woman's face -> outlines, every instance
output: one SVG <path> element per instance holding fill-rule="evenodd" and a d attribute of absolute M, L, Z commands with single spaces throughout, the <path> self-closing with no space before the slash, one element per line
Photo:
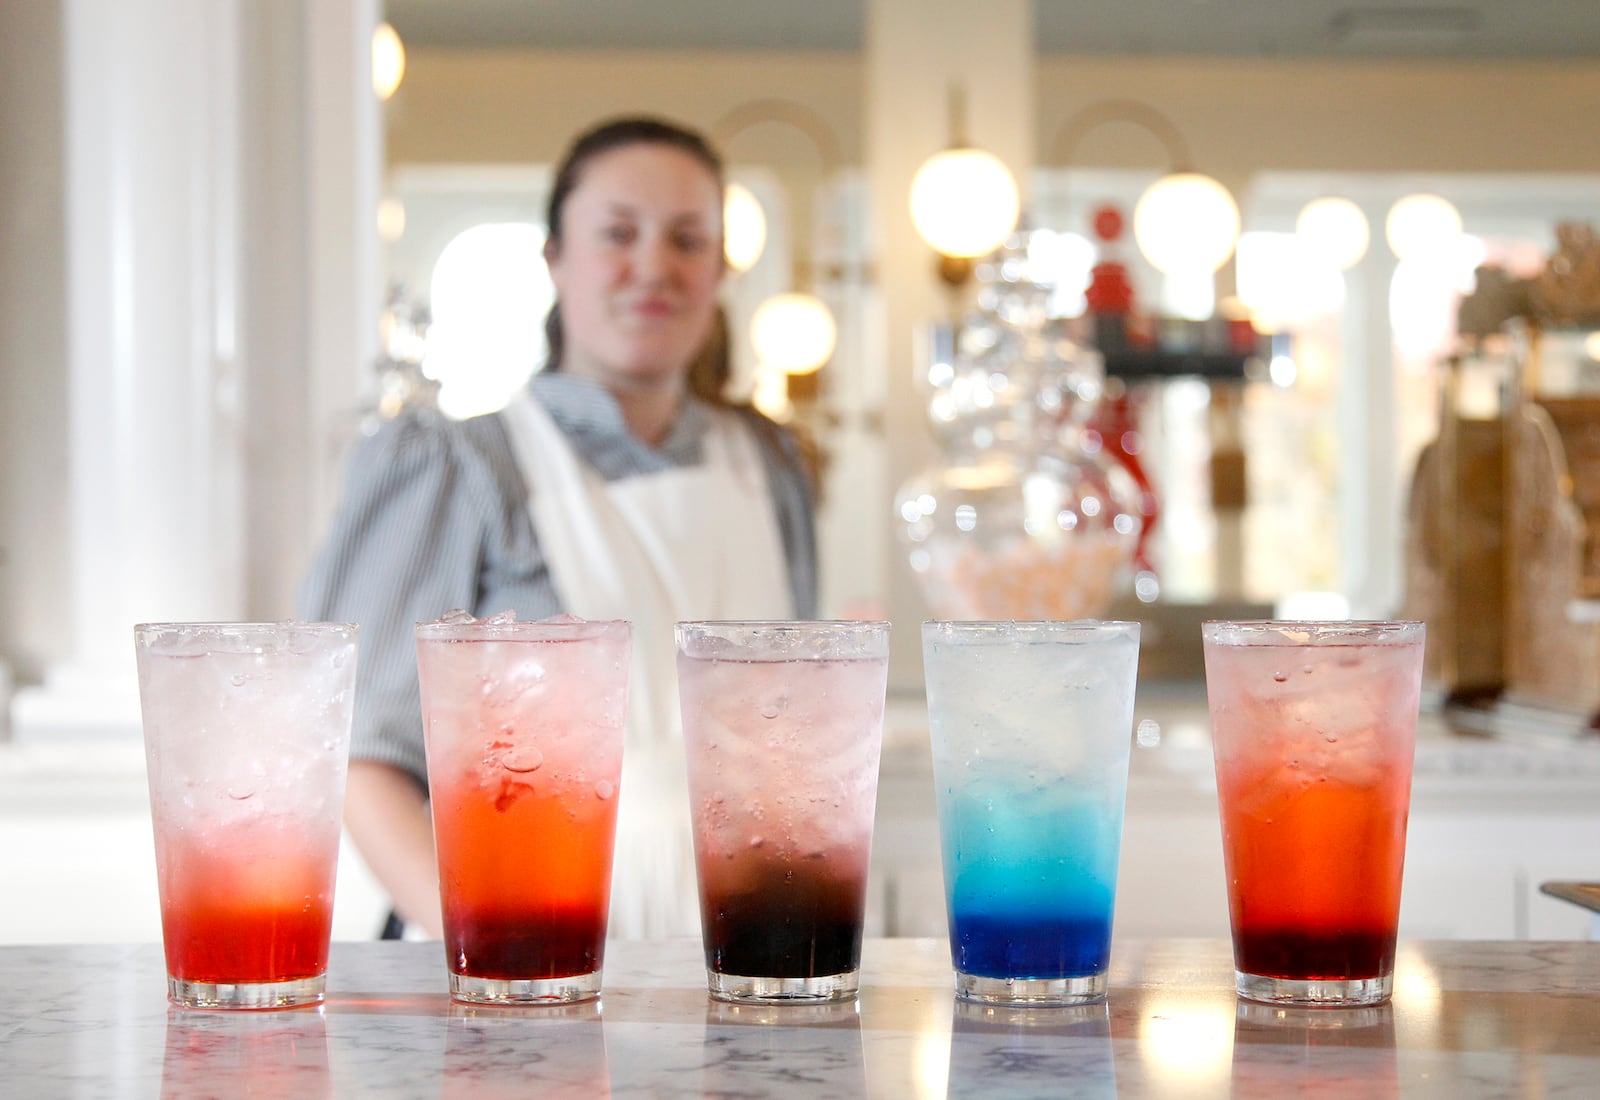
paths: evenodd
<path fill-rule="evenodd" d="M 545 253 L 559 301 L 565 344 L 561 370 L 596 380 L 617 391 L 681 385 L 688 366 L 710 331 L 723 264 L 721 193 L 715 176 L 691 154 L 666 146 L 639 143 L 600 154 L 586 164 L 562 211 L 562 239 L 547 245 Z"/>

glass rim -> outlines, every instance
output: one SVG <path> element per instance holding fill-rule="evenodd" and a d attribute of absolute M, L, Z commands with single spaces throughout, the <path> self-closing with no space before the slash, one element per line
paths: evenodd
<path fill-rule="evenodd" d="M 620 636 L 631 637 L 633 625 L 629 619 L 581 619 L 573 621 L 554 621 L 535 619 L 490 622 L 486 620 L 475 619 L 471 621 L 456 622 L 428 621 L 414 623 L 415 638 L 420 641 L 570 641 L 599 639 Z"/>
<path fill-rule="evenodd" d="M 759 661 L 877 659 L 887 657 L 890 646 L 892 625 L 889 620 L 684 620 L 676 623 L 673 630 L 675 647 L 680 655 L 692 659 L 711 659 L 708 650 L 719 646 L 738 649 L 741 660 Z"/>
<path fill-rule="evenodd" d="M 221 636 L 272 633 L 288 631 L 333 636 L 359 633 L 359 624 L 352 622 L 280 620 L 276 621 L 196 621 L 147 622 L 136 623 L 133 628 L 137 637 L 161 634 L 214 635 Z"/>
<path fill-rule="evenodd" d="M 691 619 L 676 621 L 675 626 L 692 628 L 793 629 L 802 630 L 852 628 L 886 628 L 892 625 L 890 620 L 876 619 L 796 619 L 792 620 L 778 619 Z"/>
<path fill-rule="evenodd" d="M 945 638 L 961 644 L 1003 643 L 1017 641 L 1095 642 L 1123 638 L 1138 641 L 1142 632 L 1140 622 L 1131 620 L 953 620 L 932 619 L 922 622 L 921 632 L 925 642 Z"/>
<path fill-rule="evenodd" d="M 1227 645 L 1275 644 L 1304 645 L 1343 640 L 1358 640 L 1365 644 L 1404 644 L 1423 639 L 1426 624 L 1420 620 L 1305 620 L 1283 619 L 1224 620 L 1216 619 L 1201 622 L 1201 633 L 1203 642 Z M 1300 640 L 1288 636 L 1292 632 L 1307 635 Z"/>
<path fill-rule="evenodd" d="M 989 629 L 1000 627 L 1097 629 L 1102 627 L 1123 629 L 1142 626 L 1141 622 L 1134 620 L 1112 620 L 1090 619 L 1059 620 L 1041 619 L 1037 620 L 1023 619 L 925 619 L 921 625 L 925 628 L 982 628 Z"/>

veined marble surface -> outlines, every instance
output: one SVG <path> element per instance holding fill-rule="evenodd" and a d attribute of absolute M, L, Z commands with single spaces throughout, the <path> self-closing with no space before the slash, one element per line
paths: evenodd
<path fill-rule="evenodd" d="M 865 947 L 860 1001 L 827 1008 L 743 1008 L 711 1002 L 704 992 L 699 945 L 692 941 L 612 944 L 601 1001 L 554 1009 L 488 1009 L 450 1003 L 439 944 L 335 943 L 327 1003 L 322 1008 L 256 1013 L 190 1012 L 167 1006 L 160 949 L 155 946 L 0 947 L 0 1095 L 24 1097 L 649 1097 L 1145 1097 L 1594 1097 L 1600 1082 L 1600 943 L 1402 942 L 1393 1005 L 1373 1009 L 1276 1010 L 1234 998 L 1229 947 L 1221 941 L 1125 941 L 1114 949 L 1109 1004 L 1085 1009 L 984 1010 L 954 1002 L 946 944 L 931 940 L 875 940 Z"/>

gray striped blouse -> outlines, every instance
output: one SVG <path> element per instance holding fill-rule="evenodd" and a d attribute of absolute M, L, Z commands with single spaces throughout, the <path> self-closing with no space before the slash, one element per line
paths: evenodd
<path fill-rule="evenodd" d="M 402 415 L 359 444 L 351 456 L 341 504 L 303 588 L 301 615 L 311 621 L 354 621 L 361 627 L 352 757 L 394 764 L 426 783 L 413 627 L 458 607 L 483 615 L 512 608 L 520 618 L 543 618 L 562 610 L 530 518 L 525 483 L 499 415 L 454 422 L 435 415 Z M 690 398 L 663 444 L 651 449 L 628 432 L 619 407 L 602 385 L 559 373 L 539 373 L 529 387 L 580 456 L 609 481 L 699 463 L 709 415 L 705 405 Z M 817 589 L 813 490 L 791 434 L 755 412 L 742 411 L 755 431 L 767 472 L 799 617 L 816 617 Z"/>

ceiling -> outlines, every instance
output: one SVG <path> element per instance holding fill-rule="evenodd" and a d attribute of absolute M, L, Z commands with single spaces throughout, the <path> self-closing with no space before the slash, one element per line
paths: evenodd
<path fill-rule="evenodd" d="M 1600 0 L 1035 0 L 1035 38 L 1042 53 L 1106 55 L 1150 54 L 1235 57 L 1571 59 L 1600 62 Z M 862 47 L 865 0 L 383 0 L 386 16 L 411 46 L 467 48 L 802 50 L 857 51 Z"/>

